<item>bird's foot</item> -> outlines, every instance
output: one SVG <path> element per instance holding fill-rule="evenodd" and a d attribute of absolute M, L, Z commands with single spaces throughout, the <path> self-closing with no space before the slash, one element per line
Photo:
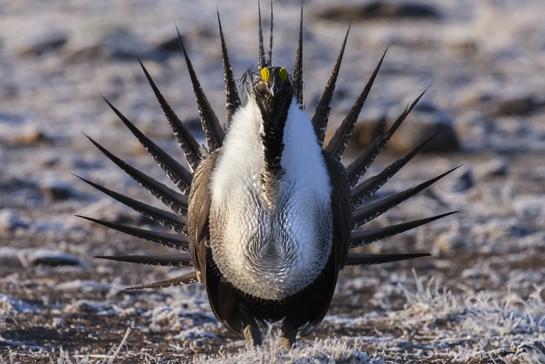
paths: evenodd
<path fill-rule="evenodd" d="M 261 345 L 262 343 L 261 333 L 257 327 L 249 325 L 248 325 L 244 328 L 243 333 L 247 343 L 248 347 L 255 347 Z"/>
<path fill-rule="evenodd" d="M 281 347 L 285 349 L 291 349 L 295 343 L 296 341 L 296 334 L 297 334 L 296 330 L 289 329 L 285 327 L 281 329 L 280 343 Z"/>

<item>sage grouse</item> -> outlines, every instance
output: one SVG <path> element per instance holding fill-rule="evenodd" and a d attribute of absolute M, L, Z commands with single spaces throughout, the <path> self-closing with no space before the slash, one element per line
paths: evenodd
<path fill-rule="evenodd" d="M 187 168 L 146 136 L 106 99 L 110 107 L 164 171 L 179 191 L 174 190 L 127 163 L 90 138 L 91 142 L 107 157 L 171 210 L 167 211 L 136 200 L 81 177 L 83 181 L 174 232 L 153 231 L 88 217 L 84 218 L 112 229 L 176 249 L 176 254 L 155 256 L 124 255 L 98 257 L 117 261 L 193 268 L 189 272 L 172 279 L 130 288 L 135 289 L 164 287 L 199 282 L 205 287 L 212 310 L 219 321 L 231 331 L 244 336 L 250 344 L 260 344 L 263 329 L 268 323 L 279 322 L 282 340 L 288 346 L 295 342 L 296 335 L 305 335 L 318 326 L 325 316 L 334 292 L 339 272 L 346 266 L 384 263 L 430 255 L 421 253 L 393 254 L 350 253 L 350 250 L 431 222 L 449 213 L 376 229 L 359 229 L 361 225 L 373 219 L 436 182 L 451 170 L 400 193 L 372 199 L 376 191 L 417 154 L 425 142 L 374 176 L 357 183 L 421 97 L 408 106 L 387 131 L 346 167 L 340 162 L 349 138 L 384 58 L 384 54 L 350 111 L 328 142 L 324 142 L 331 102 L 347 39 L 347 32 L 328 81 L 311 119 L 303 107 L 303 11 L 301 7 L 297 52 L 293 71 L 272 65 L 272 10 L 271 6 L 271 34 L 268 52 L 264 50 L 260 11 L 259 16 L 258 72 L 248 71 L 244 78 L 246 101 L 242 102 L 239 96 L 218 12 L 218 21 L 224 71 L 227 119 L 223 127 L 209 103 L 180 36 L 181 46 L 192 84 L 206 141 L 206 147 L 199 144 L 169 105 L 143 64 L 142 69 L 185 155 Z"/>

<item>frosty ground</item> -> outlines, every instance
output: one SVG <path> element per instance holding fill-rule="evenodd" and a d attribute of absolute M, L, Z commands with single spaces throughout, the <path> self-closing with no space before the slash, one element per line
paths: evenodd
<path fill-rule="evenodd" d="M 543 263 L 545 208 L 545 117 L 544 41 L 543 6 L 539 0 L 474 2 L 460 1 L 394 3 L 388 10 L 380 7 L 346 8 L 361 2 L 329 5 L 327 1 L 305 1 L 305 107 L 312 113 L 349 22 L 353 24 L 330 123 L 340 122 L 386 47 L 389 52 L 354 135 L 351 150 L 355 156 L 380 129 L 382 119 L 391 120 L 412 99 L 431 85 L 422 103 L 369 173 L 374 174 L 434 130 L 443 129 L 436 144 L 385 186 L 383 193 L 406 188 L 462 163 L 464 167 L 445 180 L 368 225 L 377 227 L 459 209 L 460 213 L 366 249 L 377 252 L 431 251 L 434 257 L 376 267 L 352 267 L 342 272 L 333 304 L 322 326 L 290 351 L 280 349 L 273 330 L 263 348 L 247 349 L 241 339 L 226 332 L 213 317 L 201 287 L 192 286 L 148 292 L 120 292 L 125 286 L 162 279 L 178 274 L 172 269 L 113 264 L 92 259 L 95 254 L 163 252 L 163 250 L 77 219 L 75 214 L 158 228 L 76 180 L 70 171 L 134 196 L 152 200 L 86 141 L 83 131 L 154 176 L 166 180 L 99 97 L 102 93 L 150 136 L 174 155 L 181 155 L 135 58 L 140 57 L 183 120 L 195 130 L 199 124 L 188 77 L 175 37 L 175 24 L 179 25 L 208 96 L 221 118 L 223 114 L 223 79 L 216 26 L 216 3 L 206 1 L 66 2 L 27 0 L 5 3 L 0 11 L 0 363 L 101 362 L 239 362 L 486 363 L 545 362 L 545 269 Z M 218 4 L 236 72 L 238 76 L 256 61 L 256 6 L 253 1 L 237 0 Z M 296 43 L 298 4 L 277 0 L 274 63 L 292 68 Z"/>

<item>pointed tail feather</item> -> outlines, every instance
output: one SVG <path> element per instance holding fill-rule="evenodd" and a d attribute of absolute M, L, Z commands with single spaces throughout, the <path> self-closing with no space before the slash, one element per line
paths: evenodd
<path fill-rule="evenodd" d="M 190 272 L 171 279 L 166 280 L 138 286 L 128 287 L 122 291 L 131 291 L 144 289 L 157 288 L 163 288 L 188 284 L 195 283 L 197 282 L 197 275 L 195 271 Z"/>
<path fill-rule="evenodd" d="M 79 215 L 75 215 L 78 217 L 126 234 L 172 248 L 182 250 L 188 250 L 188 238 L 182 235 L 172 234 L 155 231 L 147 230 L 103 220 Z"/>
<path fill-rule="evenodd" d="M 331 106 L 331 102 L 335 88 L 338 75 L 342 61 L 350 29 L 350 26 L 347 31 L 335 64 L 331 72 L 330 77 L 326 85 L 313 117 L 312 122 L 320 145 L 322 144 L 325 136 Z"/>
<path fill-rule="evenodd" d="M 183 214 L 187 211 L 188 201 L 187 197 L 176 192 L 162 183 L 157 181 L 141 171 L 133 167 L 113 154 L 93 139 L 86 135 L 86 136 L 100 151 L 120 168 L 124 171 L 140 185 L 168 207 L 172 210 L 179 214 Z"/>
<path fill-rule="evenodd" d="M 182 192 L 186 192 L 191 185 L 192 175 L 189 171 L 175 160 L 166 152 L 158 146 L 145 135 L 112 104 L 105 97 L 104 100 L 125 125 L 143 146 L 146 150 L 159 165 L 171 180 Z"/>
<path fill-rule="evenodd" d="M 101 259 L 138 264 L 150 265 L 167 266 L 174 267 L 191 266 L 192 264 L 191 255 L 187 253 L 183 254 L 165 255 L 130 255 L 108 256 L 95 256 L 96 259 Z"/>
<path fill-rule="evenodd" d="M 326 146 L 326 150 L 339 159 L 341 158 L 346 148 L 349 139 L 370 91 L 373 84 L 384 59 L 387 50 L 385 50 L 379 62 L 361 93 L 348 114 L 337 129 L 334 135 Z"/>
<path fill-rule="evenodd" d="M 140 64 L 151 87 L 168 121 L 178 143 L 184 152 L 187 161 L 193 170 L 197 167 L 201 160 L 200 145 L 191 134 L 170 106 L 161 93 L 142 62 L 140 60 Z"/>
<path fill-rule="evenodd" d="M 207 141 L 208 147 L 210 151 L 216 150 L 222 146 L 224 135 L 224 131 L 203 90 L 186 50 L 184 43 L 178 28 L 177 29 L 180 43 L 192 84 L 201 120 L 201 125 Z"/>
<path fill-rule="evenodd" d="M 293 73 L 294 94 L 299 105 L 303 107 L 303 1 L 301 1 L 300 19 L 299 30 L 298 46 L 294 68 Z"/>
<path fill-rule="evenodd" d="M 429 223 L 458 212 L 459 211 L 455 211 L 421 219 L 375 229 L 371 230 L 356 230 L 352 232 L 350 236 L 351 248 L 361 247 L 372 243 L 404 232 Z"/>
<path fill-rule="evenodd" d="M 399 261 L 417 258 L 421 257 L 432 256 L 428 253 L 412 253 L 390 254 L 358 254 L 352 253 L 348 255 L 346 265 L 367 265 L 380 264 Z"/>
<path fill-rule="evenodd" d="M 273 0 L 271 0 L 270 3 L 270 29 L 269 48 L 269 52 L 268 63 L 271 67 L 273 65 L 272 61 L 273 45 L 273 27 L 274 21 L 273 4 Z"/>
<path fill-rule="evenodd" d="M 362 175 L 364 175 L 366 171 L 383 149 L 396 130 L 398 129 L 409 114 L 422 97 L 427 90 L 426 89 L 412 102 L 396 120 L 394 123 L 385 134 L 376 138 L 370 146 L 353 162 L 347 167 L 348 180 L 351 186 L 354 186 Z"/>
<path fill-rule="evenodd" d="M 224 69 L 224 78 L 226 99 L 227 119 L 227 127 L 229 127 L 231 121 L 234 114 L 238 109 L 242 105 L 238 94 L 237 87 L 232 68 L 230 62 L 227 45 L 225 41 L 221 23 L 219 11 L 217 9 L 217 16 L 220 36 Z"/>
<path fill-rule="evenodd" d="M 258 0 L 258 37 L 259 35 L 258 44 L 258 64 L 260 69 L 267 66 L 265 55 L 263 37 L 262 20 L 261 13 L 260 0 Z"/>
<path fill-rule="evenodd" d="M 148 218 L 170 229 L 180 233 L 184 231 L 185 222 L 184 218 L 167 211 L 155 207 L 136 200 L 122 194 L 118 193 L 82 177 L 77 175 L 73 175 L 76 177 L 95 188 L 118 201 L 136 211 L 142 214 Z"/>
<path fill-rule="evenodd" d="M 351 191 L 352 202 L 354 206 L 359 206 L 367 200 L 379 189 L 414 157 L 424 146 L 436 136 L 440 132 L 436 132 L 428 138 L 422 142 L 405 156 L 397 160 L 388 166 L 379 174 L 369 178 L 358 185 Z"/>
<path fill-rule="evenodd" d="M 353 215 L 355 226 L 359 226 L 377 217 L 392 208 L 423 190 L 460 167 L 458 166 L 440 175 L 426 181 L 418 185 L 398 193 L 383 198 L 354 210 Z"/>

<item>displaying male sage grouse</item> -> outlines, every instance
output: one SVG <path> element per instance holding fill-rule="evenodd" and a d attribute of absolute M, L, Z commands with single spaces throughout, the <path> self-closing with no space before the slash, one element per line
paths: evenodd
<path fill-rule="evenodd" d="M 402 254 L 355 254 L 350 250 L 431 222 L 450 213 L 366 231 L 359 227 L 439 180 L 451 170 L 405 191 L 371 200 L 375 192 L 408 162 L 424 146 L 425 142 L 378 174 L 357 183 L 421 97 L 408 106 L 387 131 L 346 167 L 340 162 L 349 138 L 382 62 L 384 55 L 350 111 L 327 143 L 323 144 L 333 94 L 347 39 L 347 33 L 314 115 L 310 118 L 303 106 L 303 12 L 301 8 L 298 48 L 294 67 L 291 75 L 286 68 L 274 66 L 272 62 L 272 20 L 269 52 L 264 51 L 261 18 L 259 13 L 258 72 L 248 72 L 245 80 L 246 102 L 240 100 L 218 13 L 219 31 L 223 56 L 227 114 L 227 122 L 222 126 L 206 97 L 180 37 L 180 41 L 194 91 L 207 146 L 200 145 L 188 131 L 162 95 L 143 64 L 142 68 L 186 157 L 188 168 L 163 150 L 141 132 L 111 103 L 106 102 L 156 161 L 179 190 L 175 191 L 127 163 L 90 138 L 91 142 L 112 161 L 169 208 L 171 212 L 138 201 L 83 178 L 89 184 L 154 221 L 172 230 L 175 234 L 147 230 L 92 218 L 84 218 L 118 231 L 177 249 L 176 254 L 165 256 L 103 256 L 99 257 L 118 261 L 194 268 L 190 272 L 166 281 L 139 286 L 132 289 L 164 287 L 199 282 L 205 287 L 213 313 L 228 329 L 245 337 L 250 344 L 261 344 L 261 332 L 267 323 L 280 321 L 282 341 L 288 346 L 294 342 L 297 334 L 307 334 L 319 325 L 328 310 L 340 271 L 346 266 L 384 263 L 429 255 L 420 253 Z"/>

